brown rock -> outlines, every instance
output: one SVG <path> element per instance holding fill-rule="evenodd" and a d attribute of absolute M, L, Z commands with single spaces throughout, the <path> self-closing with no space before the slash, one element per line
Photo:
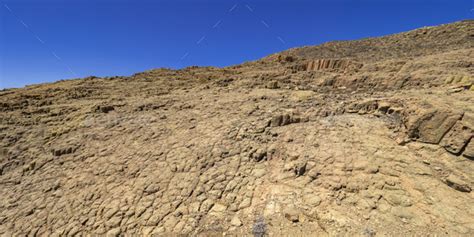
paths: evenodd
<path fill-rule="evenodd" d="M 99 105 L 98 107 L 97 105 L 96 111 L 104 113 L 107 113 L 114 110 L 114 107 L 109 105 Z"/>
<path fill-rule="evenodd" d="M 298 210 L 297 210 L 293 207 L 287 207 L 284 212 L 284 216 L 290 221 L 294 223 L 296 223 L 300 221 L 300 217 L 299 216 L 300 214 Z"/>
<path fill-rule="evenodd" d="M 242 222 L 241 221 L 237 215 L 235 215 L 232 219 L 230 223 L 231 223 L 231 225 L 238 227 L 242 226 Z"/>
<path fill-rule="evenodd" d="M 120 236 L 121 232 L 121 230 L 118 226 L 117 228 L 114 228 L 108 231 L 106 234 L 107 237 L 113 237 Z"/>
<path fill-rule="evenodd" d="M 462 121 L 458 121 L 454 126 L 446 135 L 443 139 L 440 144 L 442 146 L 448 151 L 456 155 L 460 155 L 460 154 L 471 138 L 473 137 L 474 131 L 464 123 Z"/>
<path fill-rule="evenodd" d="M 408 133 L 410 138 L 415 139 L 421 142 L 436 144 L 440 142 L 443 137 L 454 125 L 462 116 L 464 112 L 445 110 L 430 110 L 432 111 L 425 112 L 420 116 L 416 118 L 414 122 L 407 127 L 409 128 Z"/>
<path fill-rule="evenodd" d="M 301 122 L 301 119 L 298 117 L 293 116 L 295 115 L 285 114 L 281 114 L 273 117 L 270 122 L 270 126 L 273 127 L 283 126 L 288 125 L 292 123 L 297 123 Z"/>
<path fill-rule="evenodd" d="M 467 146 L 466 145 L 464 152 L 463 151 L 463 156 L 467 157 L 468 158 L 473 159 L 474 157 L 474 141 L 472 138 L 470 142 Z"/>
<path fill-rule="evenodd" d="M 470 186 L 460 178 L 452 174 L 450 174 L 445 180 L 446 184 L 451 187 L 459 191 L 464 192 L 471 192 L 471 190 L 472 190 Z"/>
<path fill-rule="evenodd" d="M 266 88 L 271 89 L 278 89 L 279 87 L 278 82 L 276 81 L 272 81 L 268 83 L 266 87 Z"/>

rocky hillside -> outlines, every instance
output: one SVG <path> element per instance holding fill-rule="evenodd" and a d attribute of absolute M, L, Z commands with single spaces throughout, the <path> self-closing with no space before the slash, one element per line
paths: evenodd
<path fill-rule="evenodd" d="M 472 48 L 474 44 L 473 40 L 474 34 L 472 27 L 474 20 L 467 20 L 459 22 L 433 27 L 426 27 L 403 33 L 380 37 L 351 41 L 339 41 L 331 42 L 317 46 L 313 46 L 291 49 L 282 53 L 293 55 L 307 59 L 320 58 L 353 58 L 368 61 L 376 61 L 382 59 L 397 59 L 422 56 L 437 54 L 451 51 L 459 49 Z"/>
<path fill-rule="evenodd" d="M 317 46 L 292 49 L 252 62 L 225 68 L 193 67 L 180 70 L 158 69 L 136 74 L 130 77 L 86 78 L 0 91 L 0 236 L 30 235 L 58 236 L 93 235 L 122 236 L 136 235 L 157 236 L 324 236 L 345 235 L 365 236 L 404 235 L 474 236 L 474 108 L 474 21 L 468 20 L 384 37 L 344 42 L 332 42 Z"/>

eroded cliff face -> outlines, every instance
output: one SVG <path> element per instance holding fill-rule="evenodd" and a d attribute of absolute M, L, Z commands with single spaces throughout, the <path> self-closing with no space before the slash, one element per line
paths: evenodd
<path fill-rule="evenodd" d="M 474 74 L 473 21 L 464 21 L 380 38 L 334 43 L 289 50 L 260 60 L 226 68 L 195 67 L 179 70 L 157 69 L 126 77 L 100 78 L 92 77 L 0 91 L 0 235 L 144 235 L 243 236 L 376 235 L 437 235 L 472 236 L 474 232 L 474 157 Z"/>

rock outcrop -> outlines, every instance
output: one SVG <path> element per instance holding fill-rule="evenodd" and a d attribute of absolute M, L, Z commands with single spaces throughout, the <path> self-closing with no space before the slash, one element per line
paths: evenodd
<path fill-rule="evenodd" d="M 286 51 L 260 60 L 223 68 L 193 66 L 181 70 L 155 69 L 128 77 L 86 78 L 0 91 L 0 236 L 359 236 L 474 236 L 474 152 L 473 126 L 474 96 L 471 83 L 473 59 L 472 36 L 474 20 L 431 28 L 425 28 L 401 34 L 358 41 L 338 42 Z"/>
<path fill-rule="evenodd" d="M 401 100 L 387 101 L 369 99 L 364 101 L 351 103 L 345 108 L 345 112 L 349 113 L 368 114 L 381 114 L 386 115 L 399 122 L 398 126 L 406 128 L 406 135 L 408 139 L 419 142 L 433 144 L 439 144 L 447 151 L 455 155 L 460 155 L 464 152 L 466 157 L 472 157 L 470 150 L 469 144 L 474 136 L 474 120 L 472 114 L 466 114 L 462 111 L 458 111 L 445 108 L 436 108 L 432 105 L 422 104 L 418 106 Z"/>
<path fill-rule="evenodd" d="M 307 63 L 306 68 L 307 71 L 312 71 L 325 70 L 329 69 L 330 70 L 338 70 L 342 71 L 351 70 L 355 70 L 361 68 L 363 65 L 360 63 L 356 63 L 352 61 L 348 60 L 340 59 L 321 59 L 317 60 L 313 60 Z"/>
<path fill-rule="evenodd" d="M 417 115 L 412 118 L 410 117 L 407 125 L 408 129 L 408 136 L 413 139 L 423 142 L 427 143 L 438 144 L 441 140 L 456 123 L 457 121 L 461 119 L 463 115 L 462 111 L 443 110 L 437 109 L 433 109 L 426 111 L 422 111 Z"/>
<path fill-rule="evenodd" d="M 290 67 L 293 71 L 309 71 L 307 72 L 316 71 L 322 71 L 345 72 L 351 72 L 356 71 L 361 68 L 364 64 L 354 62 L 354 61 L 342 59 L 318 59 L 316 60 L 312 60 L 306 61 L 301 64 L 294 65 Z"/>
<path fill-rule="evenodd" d="M 452 153 L 457 155 L 461 154 L 468 144 L 474 135 L 474 118 L 468 115 L 464 115 L 463 120 L 458 120 L 452 128 L 445 136 L 442 140 L 440 144 L 442 146 L 448 151 Z"/>

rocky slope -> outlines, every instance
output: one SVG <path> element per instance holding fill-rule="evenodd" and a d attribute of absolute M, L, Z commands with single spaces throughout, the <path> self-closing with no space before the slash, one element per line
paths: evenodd
<path fill-rule="evenodd" d="M 293 49 L 252 62 L 226 68 L 192 67 L 181 70 L 156 69 L 127 77 L 77 79 L 0 91 L 0 235 L 73 235 L 240 236 L 346 236 L 411 235 L 470 236 L 474 235 L 474 98 L 474 21 L 463 21 L 384 37 L 344 42 L 332 42 L 318 46 Z"/>

